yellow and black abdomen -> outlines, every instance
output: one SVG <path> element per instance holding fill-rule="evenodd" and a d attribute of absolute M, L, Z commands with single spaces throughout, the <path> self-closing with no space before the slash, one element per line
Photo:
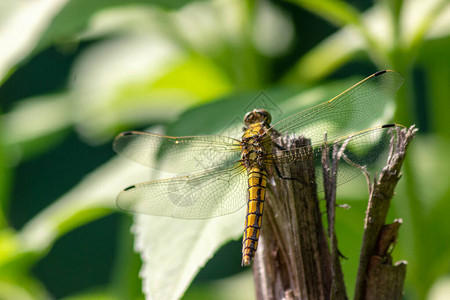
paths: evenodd
<path fill-rule="evenodd" d="M 259 166 L 254 166 L 248 170 L 248 194 L 249 196 L 247 206 L 247 212 L 245 220 L 245 226 L 243 238 L 242 259 L 242 265 L 246 266 L 250 265 L 257 249 L 259 236 L 260 234 L 264 203 L 267 181 L 267 172 Z"/>
<path fill-rule="evenodd" d="M 242 153 L 242 164 L 247 169 L 248 175 L 248 198 L 242 249 L 242 266 L 249 266 L 254 258 L 257 249 L 261 228 L 268 174 L 265 165 L 264 157 L 270 153 L 270 138 L 268 131 L 270 120 L 270 115 L 267 111 L 260 109 L 256 109 L 246 115 L 244 119 L 245 126 L 241 143 Z"/>

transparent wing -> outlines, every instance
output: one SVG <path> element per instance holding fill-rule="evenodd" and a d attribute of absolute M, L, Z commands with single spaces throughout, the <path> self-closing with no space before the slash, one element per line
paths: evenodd
<path fill-rule="evenodd" d="M 114 141 L 113 147 L 116 152 L 134 161 L 149 167 L 175 173 L 188 173 L 207 169 L 221 165 L 225 165 L 240 160 L 240 153 L 239 141 L 228 137 L 212 135 L 210 136 L 196 136 L 174 137 L 142 132 L 132 131 L 119 134 Z"/>
<path fill-rule="evenodd" d="M 396 71 L 389 70 L 377 72 L 351 87 L 334 98 L 328 101 L 293 115 L 273 125 L 272 128 L 282 134 L 297 137 L 301 135 L 310 139 L 313 144 L 318 143 L 323 140 L 323 135 L 326 131 L 330 140 L 339 137 L 351 132 L 359 131 L 372 126 L 375 119 L 383 117 L 383 109 L 387 107 L 387 103 L 392 99 L 395 93 L 403 83 L 403 77 Z"/>
<path fill-rule="evenodd" d="M 204 219 L 229 214 L 236 211 L 245 205 L 247 200 L 247 185 L 246 172 L 244 167 L 237 163 L 227 167 L 223 166 L 185 176 L 162 180 L 151 181 L 134 185 L 127 188 L 120 193 L 117 199 L 117 206 L 121 209 L 135 213 L 139 213 L 157 216 L 164 216 L 185 219 Z"/>
<path fill-rule="evenodd" d="M 349 181 L 362 174 L 360 167 L 364 167 L 369 171 L 386 162 L 391 139 L 399 129 L 404 128 L 403 126 L 395 124 L 389 124 L 375 127 L 345 136 L 329 142 L 326 145 L 329 149 L 330 156 L 333 150 L 333 146 L 336 144 L 340 147 L 347 142 L 343 155 L 339 161 L 337 180 L 336 184 L 340 185 Z M 321 164 L 323 143 L 314 144 L 310 147 L 302 147 L 285 150 L 266 156 L 265 160 L 267 164 L 271 164 L 276 163 L 282 171 L 283 167 L 297 162 L 303 161 L 312 156 L 314 163 L 310 168 L 315 168 L 317 187 L 318 191 L 323 191 L 323 181 L 322 162 Z M 309 164 L 302 164 L 303 167 Z"/>

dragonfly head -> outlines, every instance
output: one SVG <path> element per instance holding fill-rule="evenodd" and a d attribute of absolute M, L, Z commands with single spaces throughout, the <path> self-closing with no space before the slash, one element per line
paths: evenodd
<path fill-rule="evenodd" d="M 266 110 L 262 109 L 255 109 L 252 111 L 247 113 L 244 118 L 244 122 L 246 126 L 257 123 L 259 123 L 263 122 L 267 124 L 270 124 L 271 120 L 271 116 Z"/>

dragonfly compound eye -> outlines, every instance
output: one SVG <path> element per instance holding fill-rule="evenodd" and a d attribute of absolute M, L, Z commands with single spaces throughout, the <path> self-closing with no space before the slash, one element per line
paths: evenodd
<path fill-rule="evenodd" d="M 263 121 L 268 124 L 272 123 L 271 122 L 271 117 L 270 113 L 263 109 L 261 109 L 257 110 L 257 111 L 260 116 L 261 121 Z"/>
<path fill-rule="evenodd" d="M 247 125 L 255 123 L 254 122 L 254 111 L 250 111 L 252 112 L 248 112 L 245 116 L 244 119 L 244 123 Z M 244 129 L 246 129 L 245 126 Z"/>
<path fill-rule="evenodd" d="M 270 124 L 271 120 L 271 116 L 266 110 L 262 109 L 255 109 L 252 111 L 247 113 L 244 118 L 244 123 L 247 125 L 262 122 L 266 122 L 264 123 Z"/>

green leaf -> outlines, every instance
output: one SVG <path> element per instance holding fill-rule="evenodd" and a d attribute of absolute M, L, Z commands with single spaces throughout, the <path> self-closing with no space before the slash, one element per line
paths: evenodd
<path fill-rule="evenodd" d="M 403 41 L 406 47 L 410 47 L 413 51 L 422 44 L 425 38 L 437 38 L 447 36 L 450 34 L 449 24 L 450 10 L 450 5 L 448 1 L 444 0 L 433 0 L 425 2 L 420 1 L 407 1 L 404 9 L 405 15 L 403 18 L 404 22 L 403 27 Z"/>
<path fill-rule="evenodd" d="M 302 0 L 289 0 L 305 8 L 327 20 L 340 26 L 351 24 L 358 25 L 361 23 L 360 16 L 359 12 L 355 8 L 349 4 L 343 1 L 337 0 L 318 0 L 314 1 Z"/>
<path fill-rule="evenodd" d="M 36 51 L 39 51 L 47 47 L 52 44 L 69 39 L 75 39 L 77 35 L 87 28 L 89 22 L 94 15 L 99 12 L 106 9 L 121 6 L 155 5 L 170 9 L 175 9 L 180 8 L 188 3 L 193 2 L 189 0 L 171 0 L 167 1 L 161 0 L 99 0 L 95 1 L 85 0 L 73 0 L 68 2 L 60 11 L 52 21 L 50 25 L 38 44 Z"/>
<path fill-rule="evenodd" d="M 103 289 L 95 289 L 89 291 L 78 293 L 77 294 L 62 298 L 64 300 L 113 300 L 122 299 L 115 295 L 106 291 L 101 290 Z M 127 298 L 130 299 L 132 298 Z"/>
<path fill-rule="evenodd" d="M 41 284 L 34 279 L 30 277 L 23 275 L 18 276 L 4 277 L 0 277 L 0 299 L 11 299 L 30 300 L 34 300 L 49 299 L 50 296 Z"/>
<path fill-rule="evenodd" d="M 134 238 L 130 233 L 130 228 L 132 224 L 132 218 L 124 215 L 121 219 L 119 231 L 119 240 L 117 244 L 116 254 L 116 258 L 114 263 L 112 279 L 109 285 L 109 291 L 119 299 L 135 299 L 143 296 L 142 289 L 142 282 L 139 276 L 139 271 L 142 266 L 142 262 L 139 254 L 135 251 L 133 246 L 134 242 Z"/>
<path fill-rule="evenodd" d="M 143 266 L 140 273 L 143 278 L 143 290 L 147 297 L 157 299 L 177 299 L 181 297 L 197 273 L 219 248 L 228 241 L 239 238 L 243 230 L 242 226 L 245 214 L 245 207 L 238 212 L 225 216 L 203 220 L 185 220 L 162 217 L 157 217 L 140 215 L 136 216 L 133 228 L 136 238 L 135 247 L 140 252 L 143 262 Z M 240 260 L 229 263 L 240 264 Z"/>
<path fill-rule="evenodd" d="M 14 67 L 28 56 L 36 46 L 42 33 L 46 30 L 47 26 L 58 12 L 61 6 L 65 5 L 68 0 L 51 0 L 44 3 L 35 1 L 27 2 L 11 0 L 6 0 L 2 5 L 0 29 L 0 49 L 2 49 L 2 54 L 0 57 L 0 82 L 3 82 L 5 77 L 9 76 Z"/>
<path fill-rule="evenodd" d="M 189 288 L 183 296 L 182 300 L 216 299 L 214 300 L 227 300 L 231 299 L 236 300 L 242 300 L 255 299 L 255 294 L 253 274 L 249 268 L 248 270 L 226 278 L 218 280 L 209 281 L 205 283 L 196 284 Z"/>
<path fill-rule="evenodd" d="M 63 136 L 65 136 L 65 132 L 73 123 L 74 117 L 70 108 L 71 96 L 69 93 L 58 94 L 34 97 L 25 99 L 21 101 L 8 113 L 3 116 L 3 123 L 1 128 L 3 137 L 2 141 L 9 150 L 9 160 L 18 160 L 30 157 L 48 149 L 51 146 L 60 141 Z"/>
<path fill-rule="evenodd" d="M 60 236 L 82 225 L 111 213 L 115 208 L 115 199 L 120 190 L 128 185 L 135 183 L 145 178 L 148 174 L 144 168 L 131 164 L 125 164 L 121 159 L 117 158 L 105 164 L 86 176 L 81 182 L 52 204 L 30 220 L 19 233 L 21 244 L 21 250 L 34 253 L 40 256 L 45 254 L 46 252 Z"/>
<path fill-rule="evenodd" d="M 368 194 L 366 189 L 366 193 L 356 193 L 361 198 L 348 200 L 342 197 L 341 187 L 337 192 L 338 204 L 347 204 L 351 206 L 350 209 L 336 208 L 336 231 L 338 239 L 338 245 L 339 251 L 346 259 L 341 260 L 349 299 L 353 299 L 354 290 L 356 282 L 356 275 L 359 263 L 359 259 L 363 233 L 365 216 L 365 212 L 367 205 Z M 348 184 L 352 190 L 364 187 L 365 183 L 363 180 L 359 180 L 359 184 L 352 184 L 353 182 L 345 185 L 343 188 L 348 188 Z M 355 197 L 354 191 L 351 196 Z"/>
<path fill-rule="evenodd" d="M 442 113 L 450 110 L 450 104 L 448 100 L 450 97 L 450 88 L 448 84 L 448 79 L 450 76 L 450 71 L 448 67 L 450 64 L 450 57 L 448 54 L 450 51 L 450 34 L 445 38 L 437 39 L 429 41 L 422 47 L 419 59 L 425 71 L 426 89 L 425 99 L 428 99 L 429 107 L 430 110 L 429 115 L 431 122 L 432 130 L 442 137 L 450 138 L 450 125 L 446 113 Z M 419 101 L 423 101 L 422 99 L 418 99 Z"/>
<path fill-rule="evenodd" d="M 434 283 L 431 290 L 430 291 L 427 295 L 427 299 L 432 300 L 445 300 L 448 296 L 450 293 L 450 276 L 446 275 L 447 276 L 443 276 L 434 282 Z"/>
<path fill-rule="evenodd" d="M 447 237 L 449 235 L 450 221 L 446 214 L 450 210 L 448 199 L 450 191 L 447 180 L 450 176 L 449 168 L 450 162 L 446 150 L 449 146 L 449 141 L 435 136 L 418 136 L 408 149 L 407 159 L 411 165 L 412 170 L 403 170 L 406 174 L 397 189 L 396 196 L 392 201 L 391 214 L 394 218 L 403 218 L 403 224 L 400 230 L 399 239 L 394 252 L 396 259 L 408 260 L 408 273 L 407 290 L 411 290 L 420 298 L 424 298 L 434 281 L 447 272 L 450 264 L 450 244 Z M 424 271 L 428 274 L 427 278 L 423 278 Z"/>
<path fill-rule="evenodd" d="M 387 11 L 382 9 L 381 5 L 377 5 L 366 11 L 362 17 L 362 25 L 357 29 L 351 26 L 346 26 L 326 38 L 298 60 L 295 66 L 286 76 L 285 80 L 289 82 L 296 82 L 300 80 L 306 82 L 315 82 L 323 79 L 350 61 L 355 59 L 362 51 L 371 56 L 374 63 L 378 65 L 379 69 L 387 69 L 390 64 L 388 60 L 388 53 L 393 46 L 394 41 L 392 27 L 389 23 L 389 16 Z"/>
<path fill-rule="evenodd" d="M 71 78 L 76 78 L 71 84 L 71 91 L 76 109 L 73 113 L 80 133 L 86 138 L 93 141 L 108 140 L 121 124 L 137 126 L 159 122 L 167 122 L 173 119 L 182 111 L 189 107 L 212 99 L 230 91 L 231 85 L 229 80 L 218 67 L 207 58 L 190 53 L 185 50 L 168 38 L 162 38 L 155 36 L 130 35 L 98 43 L 86 51 L 79 59 L 74 68 Z M 131 59 L 128 53 L 133 53 Z M 91 67 L 95 62 L 95 68 Z"/>
<path fill-rule="evenodd" d="M 37 53 L 50 46 L 61 42 L 76 41 L 80 33 L 86 29 L 92 17 L 101 10 L 112 7 L 131 5 L 155 5 L 169 9 L 177 9 L 193 1 L 186 0 L 171 0 L 167 1 L 159 0 L 100 0 L 96 1 L 84 0 L 54 0 L 46 1 L 45 4 L 33 1 L 29 2 L 18 2 L 14 0 L 3 0 L 7 2 L 2 7 L 0 29 L 0 47 L 2 50 L 2 55 L 0 58 L 0 82 L 3 82 L 4 79 L 16 65 L 28 57 L 31 53 Z"/>

